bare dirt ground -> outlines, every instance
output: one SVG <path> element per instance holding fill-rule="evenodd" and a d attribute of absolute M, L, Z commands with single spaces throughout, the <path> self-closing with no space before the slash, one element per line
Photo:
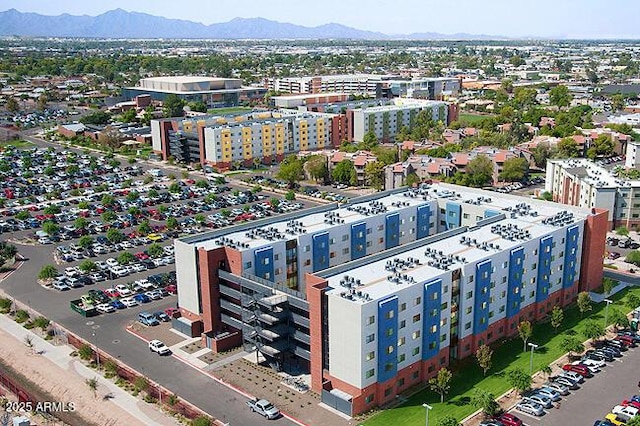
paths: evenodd
<path fill-rule="evenodd" d="M 100 389 L 99 387 L 96 399 L 83 378 L 76 373 L 71 364 L 68 370 L 63 369 L 44 357 L 31 353 L 24 343 L 19 341 L 4 331 L 0 329 L 0 359 L 26 377 L 34 384 L 55 397 L 57 401 L 66 403 L 73 402 L 75 406 L 75 412 L 89 422 L 102 425 L 145 425 L 112 402 L 101 397 Z"/>

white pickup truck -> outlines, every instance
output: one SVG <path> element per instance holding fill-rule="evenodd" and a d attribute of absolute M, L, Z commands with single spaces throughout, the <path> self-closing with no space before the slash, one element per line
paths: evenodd
<path fill-rule="evenodd" d="M 269 401 L 262 399 L 254 399 L 246 402 L 252 412 L 256 412 L 261 415 L 270 420 L 278 418 L 280 414 L 279 410 L 271 403 Z"/>

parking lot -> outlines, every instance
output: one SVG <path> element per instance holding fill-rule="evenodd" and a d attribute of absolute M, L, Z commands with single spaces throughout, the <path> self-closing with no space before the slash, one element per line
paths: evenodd
<path fill-rule="evenodd" d="M 528 425 L 552 426 L 569 425 L 593 425 L 596 420 L 603 419 L 611 410 L 615 406 L 634 395 L 639 393 L 638 386 L 639 375 L 637 369 L 640 358 L 640 348 L 630 348 L 622 357 L 610 362 L 591 378 L 587 378 L 580 386 L 580 389 L 570 391 L 569 395 L 563 396 L 560 401 L 559 408 L 552 408 L 546 409 L 544 415 L 538 417 L 530 415 L 514 409 L 508 411 L 521 419 Z M 555 402 L 554 407 L 559 406 Z"/>
<path fill-rule="evenodd" d="M 70 150 L 34 148 L 25 150 L 7 149 L 0 155 L 0 173 L 4 179 L 0 188 L 0 231 L 15 243 L 34 244 L 41 248 L 42 257 L 52 258 L 57 271 L 41 282 L 55 293 L 63 293 L 67 301 L 78 300 L 73 309 L 85 314 L 97 307 L 100 313 L 109 313 L 173 296 L 176 292 L 172 238 L 304 208 L 304 203 L 285 200 L 281 197 L 228 184 L 220 177 L 196 180 L 182 173 L 179 178 L 169 172 L 133 164 L 125 165 L 113 158 L 95 156 Z"/>

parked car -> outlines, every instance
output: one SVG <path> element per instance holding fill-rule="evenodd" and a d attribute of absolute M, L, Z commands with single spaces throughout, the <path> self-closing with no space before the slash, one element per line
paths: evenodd
<path fill-rule="evenodd" d="M 145 325 L 150 326 L 154 326 L 159 325 L 159 322 L 154 315 L 148 312 L 141 312 L 138 314 L 138 318 L 139 322 Z"/>
<path fill-rule="evenodd" d="M 139 303 L 148 303 L 152 300 L 145 294 L 141 293 L 134 296 L 133 295 L 134 300 L 138 302 Z"/>
<path fill-rule="evenodd" d="M 639 409 L 629 405 L 617 405 L 612 409 L 612 413 L 622 417 L 627 417 L 627 420 L 638 415 L 638 414 L 640 410 L 637 410 Z"/>
<path fill-rule="evenodd" d="M 562 368 L 566 372 L 573 372 L 578 374 L 582 376 L 582 377 L 586 377 L 588 378 L 594 376 L 591 372 L 586 366 L 582 365 L 565 364 Z"/>
<path fill-rule="evenodd" d="M 171 351 L 162 341 L 155 339 L 150 341 L 148 345 L 151 352 L 154 352 L 162 356 L 164 355 L 168 355 L 172 352 Z"/>
<path fill-rule="evenodd" d="M 164 310 L 164 311 L 169 317 L 173 318 L 176 318 L 180 316 L 180 309 L 171 307 Z"/>
<path fill-rule="evenodd" d="M 558 376 L 553 379 L 553 382 L 558 383 L 566 387 L 571 390 L 576 390 L 580 388 L 579 383 L 570 378 L 562 376 Z"/>
<path fill-rule="evenodd" d="M 104 303 L 96 306 L 97 310 L 101 312 L 102 313 L 110 313 L 115 312 L 116 309 L 112 304 L 108 303 Z"/>
<path fill-rule="evenodd" d="M 154 315 L 158 321 L 164 322 L 168 322 L 171 321 L 171 317 L 164 312 L 158 311 L 160 312 L 155 312 Z"/>
<path fill-rule="evenodd" d="M 527 402 L 531 402 L 531 401 L 539 404 L 545 408 L 552 408 L 552 402 L 551 398 L 550 398 L 538 393 L 533 393 L 523 398 L 523 401 Z"/>
<path fill-rule="evenodd" d="M 535 392 L 536 393 L 551 399 L 552 403 L 561 399 L 561 395 L 559 392 L 552 389 L 545 387 L 541 387 L 543 388 L 536 389 Z"/>
<path fill-rule="evenodd" d="M 112 306 L 116 309 L 125 309 L 127 306 L 117 299 L 110 302 Z"/>
<path fill-rule="evenodd" d="M 496 418 L 499 422 L 505 426 L 523 426 L 523 421 L 519 418 L 512 414 L 508 413 L 504 413 Z"/>
<path fill-rule="evenodd" d="M 544 409 L 541 405 L 534 402 L 528 401 L 523 401 L 515 405 L 515 409 L 534 416 L 540 416 L 544 414 Z"/>
<path fill-rule="evenodd" d="M 122 303 L 127 307 L 133 307 L 138 305 L 138 302 L 132 297 L 121 298 L 121 303 Z"/>
<path fill-rule="evenodd" d="M 119 284 L 115 286 L 115 290 L 119 293 L 120 296 L 125 297 L 130 296 L 134 293 L 124 284 Z"/>
<path fill-rule="evenodd" d="M 612 413 L 608 413 L 605 417 L 605 420 L 607 420 L 611 423 L 616 426 L 621 426 L 625 425 L 627 421 L 626 418 L 617 415 Z"/>
<path fill-rule="evenodd" d="M 559 393 L 559 394 L 564 396 L 569 394 L 569 388 L 557 382 L 547 382 L 543 384 L 542 388 L 547 388 Z"/>

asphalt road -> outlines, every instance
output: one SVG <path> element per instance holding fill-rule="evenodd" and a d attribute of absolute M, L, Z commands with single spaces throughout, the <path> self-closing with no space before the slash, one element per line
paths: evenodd
<path fill-rule="evenodd" d="M 527 425 L 544 426 L 556 426 L 593 425 L 596 420 L 604 418 L 614 406 L 636 394 L 640 393 L 637 386 L 640 375 L 638 368 L 640 364 L 640 348 L 629 349 L 623 357 L 607 364 L 601 371 L 583 383 L 580 389 L 573 391 L 567 396 L 562 397 L 560 409 L 553 408 L 546 410 L 546 414 L 540 417 L 535 417 L 513 410 L 511 412 L 522 419 Z"/>

